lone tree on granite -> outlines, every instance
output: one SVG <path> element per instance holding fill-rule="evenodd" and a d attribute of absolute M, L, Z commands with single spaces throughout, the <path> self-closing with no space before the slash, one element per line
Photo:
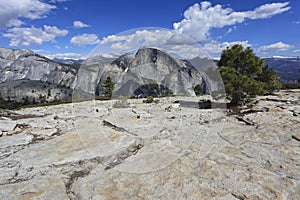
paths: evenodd
<path fill-rule="evenodd" d="M 261 95 L 273 92 L 277 90 L 281 87 L 277 77 L 274 71 L 269 69 L 266 65 L 264 68 L 264 60 L 255 55 L 252 49 L 248 46 L 245 50 L 242 45 L 236 44 L 231 47 L 224 50 L 221 55 L 220 61 L 218 62 L 219 70 L 223 80 L 228 99 L 231 99 L 230 105 L 242 105 L 248 102 L 257 95 Z"/>
<path fill-rule="evenodd" d="M 262 68 L 262 73 L 258 74 L 257 79 L 259 81 L 263 82 L 264 84 L 264 89 L 266 94 L 271 94 L 275 91 L 277 91 L 281 89 L 282 87 L 281 83 L 279 81 L 275 71 L 274 70 L 269 68 L 268 65 L 267 65 Z"/>
<path fill-rule="evenodd" d="M 3 108 L 1 109 L 5 108 L 5 102 L 3 98 L 2 97 L 1 92 L 0 95 L 0 108 Z"/>
<path fill-rule="evenodd" d="M 203 94 L 201 85 L 199 84 L 198 84 L 194 87 L 194 91 L 196 95 L 197 96 L 202 95 Z"/>
<path fill-rule="evenodd" d="M 102 93 L 103 96 L 111 98 L 112 96 L 112 95 L 114 88 L 114 84 L 111 77 L 109 75 L 103 83 L 101 83 Z"/>

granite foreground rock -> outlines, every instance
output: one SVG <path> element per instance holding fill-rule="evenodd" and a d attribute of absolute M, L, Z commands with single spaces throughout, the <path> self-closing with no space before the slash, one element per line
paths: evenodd
<path fill-rule="evenodd" d="M 259 97 L 260 101 L 256 106 L 228 116 L 220 108 L 199 109 L 174 103 L 181 100 L 197 102 L 200 97 L 182 97 L 162 98 L 158 104 L 144 104 L 141 99 L 128 100 L 128 107 L 120 108 L 114 106 L 118 100 L 108 101 L 89 101 L 71 104 L 63 104 L 55 106 L 30 108 L 3 114 L 2 123 L 6 120 L 16 122 L 14 130 L 7 129 L 0 139 L 0 199 L 151 199 L 292 199 L 299 199 L 300 187 L 300 117 L 294 114 L 299 113 L 300 99 L 300 90 L 282 91 L 275 96 Z M 249 125 L 237 119 L 237 115 L 254 123 Z"/>

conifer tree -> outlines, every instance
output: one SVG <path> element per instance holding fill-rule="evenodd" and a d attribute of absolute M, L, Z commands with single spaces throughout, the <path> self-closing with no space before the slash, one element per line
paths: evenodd
<path fill-rule="evenodd" d="M 259 81 L 263 82 L 264 84 L 264 89 L 266 93 L 271 94 L 274 92 L 280 90 L 282 86 L 278 79 L 278 78 L 274 70 L 269 68 L 268 65 L 267 65 L 262 68 L 262 73 L 258 74 L 257 79 Z"/>
<path fill-rule="evenodd" d="M 111 77 L 109 75 L 103 83 L 101 83 L 102 93 L 103 96 L 111 98 L 113 93 L 114 88 L 114 84 Z"/>
<path fill-rule="evenodd" d="M 243 45 L 236 44 L 231 47 L 226 49 L 222 52 L 220 60 L 218 63 L 220 73 L 222 77 L 224 83 L 227 96 L 231 101 L 230 104 L 233 105 L 240 105 L 244 104 L 248 102 L 257 95 L 263 95 L 261 94 L 271 93 L 277 90 L 281 87 L 277 77 L 274 71 L 268 68 L 268 66 L 264 66 L 264 60 L 255 55 L 252 49 L 248 47 L 244 50 Z"/>

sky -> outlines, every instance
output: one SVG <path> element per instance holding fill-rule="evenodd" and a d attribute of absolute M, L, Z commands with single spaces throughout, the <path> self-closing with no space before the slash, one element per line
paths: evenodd
<path fill-rule="evenodd" d="M 184 57 L 192 57 L 203 52 L 211 57 L 219 57 L 222 51 L 236 43 L 241 44 L 245 47 L 250 46 L 256 54 L 262 57 L 277 56 L 300 56 L 300 1 L 296 0 L 287 1 L 275 0 L 253 0 L 249 1 L 225 0 L 198 1 L 192 0 L 132 0 L 128 1 L 118 0 L 0 0 L 0 47 L 19 49 L 29 49 L 35 52 L 49 57 L 66 58 L 76 58 L 85 57 L 97 49 L 98 53 L 105 55 L 110 54 L 119 54 L 133 51 L 141 46 L 151 46 L 170 50 Z"/>

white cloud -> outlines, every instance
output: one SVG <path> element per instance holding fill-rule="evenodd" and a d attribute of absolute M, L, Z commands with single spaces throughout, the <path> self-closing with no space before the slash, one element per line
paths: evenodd
<path fill-rule="evenodd" d="M 102 44 L 113 42 L 119 42 L 127 39 L 129 37 L 125 35 L 111 35 L 109 36 L 108 36 L 102 39 L 104 40 L 101 41 L 101 45 Z"/>
<path fill-rule="evenodd" d="M 73 23 L 73 27 L 76 28 L 84 28 L 89 27 L 91 26 L 83 23 L 84 22 L 78 21 L 74 21 Z"/>
<path fill-rule="evenodd" d="M 55 58 L 62 59 L 83 59 L 86 57 L 81 54 L 75 53 L 59 53 L 57 54 L 50 54 L 44 55 L 47 57 L 51 59 Z"/>
<path fill-rule="evenodd" d="M 294 47 L 292 46 L 294 45 L 287 44 L 280 41 L 281 42 L 279 42 L 272 44 L 264 46 L 259 47 L 257 51 L 261 53 L 267 53 L 273 51 L 286 51 Z"/>
<path fill-rule="evenodd" d="M 293 21 L 293 23 L 299 25 L 300 23 L 300 21 Z"/>
<path fill-rule="evenodd" d="M 95 34 L 81 34 L 83 35 L 79 35 L 72 37 L 72 39 L 70 41 L 73 45 L 78 46 L 82 46 L 94 44 L 99 44 L 100 42 L 100 41 L 97 35 Z"/>
<path fill-rule="evenodd" d="M 236 23 L 246 23 L 247 18 L 251 20 L 268 18 L 280 13 L 286 12 L 290 9 L 289 2 L 265 4 L 249 11 L 237 12 L 230 8 L 227 8 L 218 4 L 213 6 L 210 2 L 204 1 L 199 4 L 195 4 L 187 9 L 184 13 L 184 18 L 179 22 L 173 24 L 173 30 L 159 29 L 132 30 L 122 34 L 123 35 L 113 35 L 103 38 L 98 49 L 104 54 L 110 53 L 121 54 L 131 52 L 143 46 L 160 48 L 186 58 L 196 56 L 204 53 L 217 55 L 225 49 L 235 44 L 240 44 L 246 47 L 251 46 L 248 41 L 224 42 L 218 42 L 210 38 L 210 30 L 214 28 L 222 28 L 226 26 L 231 26 L 225 34 L 226 35 L 237 29 Z"/>
<path fill-rule="evenodd" d="M 137 30 L 127 35 L 115 35 L 109 36 L 105 38 L 101 41 L 101 44 L 104 44 L 111 43 L 111 48 L 113 49 L 117 49 L 125 51 L 129 51 L 133 49 L 138 48 L 141 46 L 146 46 L 150 47 L 154 45 L 161 44 L 161 45 L 166 44 L 166 42 L 170 39 L 173 34 L 173 32 L 169 30 L 159 29 L 161 30 Z"/>
<path fill-rule="evenodd" d="M 142 45 L 146 46 L 169 45 L 192 44 L 196 44 L 197 42 L 186 35 L 178 33 L 178 31 L 165 29 L 142 29 L 138 30 L 132 30 L 129 34 L 123 35 L 112 35 L 105 38 L 101 41 L 101 44 L 113 43 L 111 48 L 127 50 L 138 47 Z"/>
<path fill-rule="evenodd" d="M 246 41 L 242 41 L 226 42 L 220 43 L 216 41 L 211 41 L 210 43 L 206 43 L 203 47 L 203 51 L 207 53 L 208 54 L 219 54 L 228 47 L 232 47 L 235 44 L 239 44 L 243 46 L 244 48 L 248 47 L 252 47 L 251 46 L 247 40 Z"/>
<path fill-rule="evenodd" d="M 225 36 L 229 34 L 237 29 L 237 26 L 233 26 L 233 27 L 228 29 L 228 30 L 225 34 Z"/>
<path fill-rule="evenodd" d="M 253 19 L 263 19 L 273 17 L 271 16 L 275 15 L 288 11 L 291 7 L 287 6 L 289 5 L 289 2 L 285 2 L 281 3 L 277 3 L 265 4 L 254 9 L 256 10 L 248 12 L 246 18 Z"/>
<path fill-rule="evenodd" d="M 42 53 L 46 52 L 45 49 L 32 49 L 33 52 L 38 53 Z"/>
<path fill-rule="evenodd" d="M 10 38 L 11 38 L 10 42 L 10 46 L 29 46 L 33 44 L 41 45 L 42 43 L 52 41 L 50 42 L 55 42 L 55 38 L 61 36 L 66 36 L 68 33 L 68 31 L 59 29 L 55 26 L 50 26 L 44 25 L 43 28 L 37 28 L 33 26 L 30 28 L 17 28 L 19 27 L 12 28 L 8 30 L 8 33 L 2 35 L 5 37 Z"/>
<path fill-rule="evenodd" d="M 137 49 L 143 46 L 160 48 L 168 51 L 184 58 L 192 58 L 198 56 L 206 56 L 210 54 L 220 54 L 226 47 L 230 47 L 236 44 L 240 44 L 246 47 L 251 46 L 249 42 L 247 41 L 226 42 L 220 43 L 216 41 L 208 41 L 204 44 L 200 45 L 187 35 L 181 34 L 174 30 L 161 29 L 159 30 L 138 30 L 130 34 L 122 35 L 112 35 L 105 38 L 100 42 L 103 46 L 99 46 L 99 51 L 106 48 L 104 46 L 107 45 L 111 52 L 118 54 L 123 54 Z"/>
<path fill-rule="evenodd" d="M 194 48 L 193 45 L 197 45 L 197 42 L 193 40 L 189 37 L 183 34 L 181 34 L 174 30 L 162 29 L 144 29 L 139 30 L 132 30 L 124 34 L 120 35 L 112 35 L 105 38 L 100 42 L 101 46 L 99 47 L 99 51 L 108 49 L 108 52 L 101 52 L 104 53 L 110 53 L 121 54 L 131 52 L 143 46 L 150 47 L 154 47 L 164 49 L 174 53 L 175 49 L 178 55 L 184 56 L 186 55 L 185 50 L 187 50 L 187 46 L 190 48 Z"/>
<path fill-rule="evenodd" d="M 22 25 L 24 23 L 21 19 L 21 18 L 25 18 L 33 20 L 46 17 L 47 15 L 51 10 L 56 8 L 56 6 L 48 4 L 38 0 L 0 0 L 0 29 L 3 28 Z"/>
<path fill-rule="evenodd" d="M 265 4 L 256 8 L 252 11 L 235 12 L 230 8 L 225 8 L 221 5 L 218 4 L 213 7 L 210 2 L 204 1 L 199 4 L 197 3 L 187 9 L 184 13 L 184 19 L 179 22 L 173 24 L 174 29 L 189 35 L 195 39 L 200 42 L 206 41 L 209 36 L 209 31 L 213 28 L 221 28 L 226 26 L 233 25 L 244 22 L 247 19 L 261 19 L 268 18 L 286 11 L 290 9 L 289 2 Z"/>

